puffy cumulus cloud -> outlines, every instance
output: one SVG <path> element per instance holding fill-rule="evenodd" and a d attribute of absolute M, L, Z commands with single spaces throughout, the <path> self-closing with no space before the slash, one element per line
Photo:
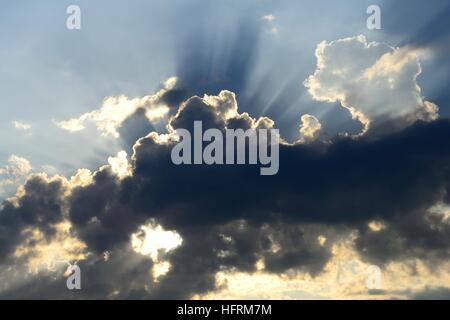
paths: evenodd
<path fill-rule="evenodd" d="M 8 176 L 9 178 L 14 180 L 15 179 L 28 175 L 32 170 L 32 166 L 28 160 L 22 157 L 15 155 L 11 155 L 8 159 L 8 165 L 6 165 L 2 167 L 0 167 L 0 174 Z"/>
<path fill-rule="evenodd" d="M 70 223 L 71 248 L 83 248 L 79 264 L 82 271 L 82 292 L 68 292 L 62 270 L 31 276 L 1 291 L 1 297 L 162 298 L 204 297 L 224 288 L 226 283 L 217 280 L 220 274 L 248 274 L 307 280 L 313 296 L 346 297 L 381 296 L 381 292 L 368 290 L 358 275 L 359 285 L 335 285 L 321 292 L 319 280 L 340 270 L 336 258 L 355 257 L 362 269 L 367 265 L 376 264 L 383 270 L 420 270 L 424 275 L 439 267 L 443 276 L 449 273 L 444 270 L 449 257 L 449 227 L 444 208 L 450 203 L 449 194 L 450 121 L 442 119 L 429 122 L 419 121 L 401 130 L 374 137 L 337 137 L 328 141 L 316 140 L 312 143 L 279 144 L 280 170 L 276 176 L 260 176 L 259 167 L 248 165 L 177 165 L 171 163 L 171 149 L 177 142 L 176 128 L 192 130 L 194 121 L 201 120 L 204 128 L 228 129 L 275 128 L 276 124 L 267 117 L 255 118 L 239 111 L 235 95 L 229 91 L 222 91 L 216 96 L 191 97 L 180 104 L 179 109 L 169 117 L 166 133 L 151 132 L 135 142 L 130 162 L 124 152 L 110 158 L 109 163 L 96 171 L 80 170 L 70 179 L 37 175 L 30 177 L 15 197 L 5 201 L 0 212 L 0 265 L 6 268 L 12 265 L 27 265 L 18 254 L 30 235 L 38 232 L 38 246 L 23 256 L 42 256 L 42 243 L 52 245 L 61 223 Z M 319 123 L 308 115 L 302 118 L 303 138 L 316 137 L 320 131 Z M 437 289 L 435 280 L 424 280 L 423 286 L 400 287 L 403 293 L 410 289 L 408 297 L 428 286 Z M 160 244 L 163 238 L 170 238 L 173 243 L 169 246 Z M 397 284 L 393 283 L 385 297 L 392 296 Z M 415 269 L 409 268 L 411 261 L 417 261 Z M 339 247 L 345 241 L 345 250 Z M 77 250 L 67 250 L 73 255 Z"/>
<path fill-rule="evenodd" d="M 131 167 L 127 159 L 127 153 L 123 150 L 119 152 L 118 153 L 116 157 L 108 157 L 108 161 L 109 165 L 111 171 L 117 175 L 121 179 L 127 176 L 131 175 Z"/>
<path fill-rule="evenodd" d="M 74 132 L 85 129 L 85 125 L 88 121 L 94 123 L 99 131 L 105 136 L 109 135 L 118 138 L 120 129 L 125 121 L 137 113 L 142 113 L 149 122 L 156 122 L 162 120 L 169 114 L 170 108 L 178 99 L 177 94 L 182 94 L 176 89 L 177 77 L 170 77 L 164 84 L 163 88 L 154 94 L 135 98 L 129 98 L 123 95 L 118 97 L 109 97 L 104 100 L 102 106 L 98 109 L 84 114 L 77 118 L 56 122 L 57 126 L 67 131 Z"/>
<path fill-rule="evenodd" d="M 301 124 L 299 130 L 300 137 L 299 140 L 300 143 L 304 143 L 311 142 L 317 139 L 323 134 L 322 130 L 322 126 L 319 120 L 315 117 L 311 115 L 306 114 L 301 116 Z"/>
<path fill-rule="evenodd" d="M 304 83 L 312 97 L 317 101 L 338 102 L 351 113 L 352 117 L 361 122 L 364 126 L 363 133 L 373 127 L 383 126 L 383 131 L 388 132 L 386 123 L 398 129 L 406 126 L 418 120 L 435 120 L 438 116 L 438 107 L 431 102 L 426 101 L 417 82 L 417 78 L 421 71 L 419 60 L 420 56 L 425 54 L 423 50 L 408 47 L 400 48 L 394 48 L 382 43 L 372 42 L 368 43 L 364 36 L 358 36 L 329 42 L 323 41 L 316 48 L 317 65 L 316 70 Z"/>
<path fill-rule="evenodd" d="M 186 129 L 193 132 L 193 127 L 194 121 L 198 120 L 202 121 L 204 130 L 211 128 L 224 128 L 228 120 L 233 119 L 239 116 L 237 110 L 238 109 L 235 94 L 226 90 L 222 90 L 218 96 L 210 96 L 205 94 L 203 98 L 196 96 L 192 97 L 182 103 L 175 116 L 171 118 L 168 125 L 169 133 L 174 133 L 174 130 L 179 129 Z M 248 115 L 241 115 L 241 118 L 245 116 L 244 122 L 248 120 L 253 121 Z"/>
<path fill-rule="evenodd" d="M 0 192 L 4 192 L 4 188 L 16 186 L 20 183 L 22 183 L 26 177 L 30 174 L 33 169 L 29 161 L 22 157 L 12 154 L 8 159 L 6 165 L 0 167 Z"/>
<path fill-rule="evenodd" d="M 93 181 L 93 175 L 91 171 L 87 169 L 83 168 L 84 169 L 78 169 L 75 175 L 70 178 L 70 185 L 74 187 L 81 186 L 83 187 L 88 185 L 92 183 Z"/>

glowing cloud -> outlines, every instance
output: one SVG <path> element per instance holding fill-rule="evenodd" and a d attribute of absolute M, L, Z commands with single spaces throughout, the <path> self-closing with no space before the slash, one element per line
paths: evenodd
<path fill-rule="evenodd" d="M 84 130 L 87 122 L 94 123 L 103 136 L 112 136 L 118 139 L 119 135 L 118 130 L 126 119 L 135 113 L 139 109 L 144 109 L 147 119 L 151 122 L 156 122 L 166 117 L 169 112 L 169 108 L 162 100 L 163 95 L 169 90 L 173 89 L 177 81 L 176 77 L 171 77 L 164 83 L 164 87 L 154 94 L 130 99 L 126 96 L 122 95 L 118 97 L 109 97 L 104 100 L 102 106 L 98 109 L 84 114 L 77 118 L 73 118 L 68 120 L 56 122 L 57 126 L 70 132 L 74 132 Z"/>
<path fill-rule="evenodd" d="M 310 142 L 314 140 L 318 137 L 321 132 L 322 128 L 321 124 L 317 118 L 311 115 L 306 114 L 301 116 L 301 124 L 299 129 L 300 137 L 299 142 L 301 143 L 305 143 Z"/>
<path fill-rule="evenodd" d="M 182 244 L 182 240 L 181 236 L 177 233 L 173 231 L 167 231 L 162 228 L 162 226 L 151 223 L 147 225 L 141 226 L 140 230 L 136 233 L 132 234 L 131 241 L 132 246 L 135 251 L 143 255 L 150 255 L 153 261 L 158 261 L 160 253 L 166 253 L 170 251 L 175 249 Z"/>
<path fill-rule="evenodd" d="M 374 42 L 368 43 L 365 37 L 361 35 L 356 37 L 342 39 L 330 42 L 321 41 L 316 50 L 317 64 L 316 71 L 305 80 L 304 84 L 315 101 L 338 102 L 351 113 L 352 117 L 364 125 L 364 133 L 375 122 L 379 123 L 391 120 L 401 119 L 404 127 L 418 120 L 432 121 L 438 117 L 438 109 L 436 105 L 424 99 L 417 81 L 417 76 L 422 72 L 419 60 L 423 53 L 415 49 L 409 48 L 394 48 L 385 44 Z"/>

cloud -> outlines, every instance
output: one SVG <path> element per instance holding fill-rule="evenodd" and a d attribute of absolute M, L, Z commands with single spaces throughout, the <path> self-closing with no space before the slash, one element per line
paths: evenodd
<path fill-rule="evenodd" d="M 263 16 L 262 15 L 261 19 L 268 23 L 270 26 L 269 32 L 273 34 L 277 34 L 278 33 L 278 29 L 274 24 L 274 20 L 276 19 L 274 15 L 272 14 L 268 14 Z"/>
<path fill-rule="evenodd" d="M 22 157 L 15 155 L 11 155 L 8 159 L 9 164 L 1 168 L 0 167 L 0 172 L 1 174 L 5 174 L 14 177 L 12 178 L 16 178 L 28 175 L 31 172 L 32 168 L 30 162 L 26 159 Z"/>
<path fill-rule="evenodd" d="M 153 278 L 157 282 L 160 277 L 166 275 L 172 267 L 169 261 L 166 260 L 167 253 L 182 245 L 183 240 L 177 232 L 164 230 L 160 225 L 151 222 L 146 225 L 141 226 L 138 232 L 131 235 L 131 245 L 136 252 L 141 254 L 150 256 L 153 262 L 154 262 L 152 270 Z"/>
<path fill-rule="evenodd" d="M 423 52 L 414 48 L 394 48 L 385 44 L 374 42 L 368 43 L 364 35 L 330 42 L 323 41 L 318 45 L 316 50 L 317 64 L 316 71 L 305 80 L 304 84 L 315 101 L 340 102 L 343 107 L 349 110 L 350 114 L 364 125 L 363 133 L 373 127 L 383 125 L 383 131 L 387 133 L 386 122 L 393 124 L 396 128 L 402 128 L 418 120 L 435 120 L 438 116 L 438 109 L 436 105 L 428 101 L 422 96 L 420 88 L 417 82 L 417 78 L 421 71 L 419 59 Z"/>
<path fill-rule="evenodd" d="M 108 157 L 108 163 L 111 170 L 114 173 L 120 178 L 122 179 L 132 174 L 131 167 L 127 159 L 127 153 L 124 151 L 119 151 L 116 157 Z"/>
<path fill-rule="evenodd" d="M 170 231 L 166 231 L 159 225 L 155 225 L 151 223 L 140 227 L 140 230 L 136 233 L 132 234 L 131 240 L 131 244 L 134 250 L 139 253 L 145 255 L 150 255 L 151 259 L 157 262 L 159 254 L 170 251 L 176 248 L 182 244 L 182 239 L 176 232 Z"/>
<path fill-rule="evenodd" d="M 37 174 L 29 177 L 23 186 L 20 187 L 16 196 L 9 199 L 4 202 L 0 215 L 0 235 L 1 239 L 0 244 L 0 262 L 7 261 L 17 248 L 16 247 L 25 241 L 29 235 L 27 230 L 34 230 L 39 233 L 41 239 L 47 239 L 56 233 L 56 224 L 63 222 L 63 209 L 67 188 L 67 184 L 64 179 L 57 177 L 50 179 L 44 174 Z"/>
<path fill-rule="evenodd" d="M 13 121 L 13 124 L 16 129 L 22 130 L 26 131 L 31 130 L 32 126 L 33 125 L 23 122 L 17 121 Z"/>
<path fill-rule="evenodd" d="M 29 161 L 22 157 L 16 155 L 12 155 L 7 159 L 8 164 L 0 167 L 0 186 L 13 185 L 22 182 L 25 177 L 32 171 L 32 167 Z"/>
<path fill-rule="evenodd" d="M 261 20 L 262 19 L 266 21 L 271 22 L 275 20 L 275 16 L 273 14 L 270 14 L 262 16 Z"/>
<path fill-rule="evenodd" d="M 322 133 L 322 126 L 318 119 L 315 117 L 311 115 L 306 114 L 301 116 L 301 124 L 299 130 L 300 137 L 299 140 L 300 143 L 305 143 L 313 141 L 319 137 Z"/>
<path fill-rule="evenodd" d="M 123 123 L 135 113 L 141 110 L 148 121 L 152 122 L 156 122 L 165 118 L 169 113 L 170 109 L 171 91 L 175 88 L 177 81 L 176 77 L 171 77 L 164 83 L 164 87 L 155 94 L 131 99 L 125 96 L 113 97 L 109 97 L 104 100 L 101 108 L 84 114 L 77 118 L 56 122 L 57 126 L 70 132 L 74 132 L 84 130 L 86 122 L 91 122 L 95 124 L 98 130 L 105 136 L 109 135 L 118 138 L 120 134 L 118 130 L 122 127 Z"/>
<path fill-rule="evenodd" d="M 14 257 L 17 259 L 22 259 L 26 257 L 26 264 L 30 272 L 36 274 L 43 270 L 55 271 L 62 266 L 66 266 L 73 261 L 83 260 L 87 258 L 85 250 L 87 246 L 71 233 L 71 223 L 67 221 L 63 221 L 55 225 L 55 233 L 49 241 L 38 228 L 27 228 L 22 231 L 26 236 L 24 242 L 14 250 Z"/>

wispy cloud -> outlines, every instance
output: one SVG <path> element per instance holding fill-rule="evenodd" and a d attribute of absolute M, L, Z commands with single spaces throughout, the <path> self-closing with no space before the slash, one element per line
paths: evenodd
<path fill-rule="evenodd" d="M 262 19 L 266 21 L 269 21 L 270 22 L 275 20 L 275 16 L 273 14 L 270 14 L 262 16 Z"/>
<path fill-rule="evenodd" d="M 15 128 L 21 130 L 27 131 L 31 130 L 32 126 L 31 124 L 19 121 L 13 121 L 12 123 Z"/>
<path fill-rule="evenodd" d="M 21 182 L 23 178 L 30 174 L 32 170 L 32 166 L 28 160 L 22 157 L 12 154 L 8 159 L 6 165 L 0 167 L 0 186 L 11 185 L 16 184 Z"/>

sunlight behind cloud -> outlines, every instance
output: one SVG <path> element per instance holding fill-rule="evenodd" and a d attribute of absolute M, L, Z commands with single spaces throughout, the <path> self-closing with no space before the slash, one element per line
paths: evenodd
<path fill-rule="evenodd" d="M 139 231 L 133 234 L 132 233 L 131 242 L 132 246 L 135 251 L 143 255 L 149 255 L 153 261 L 158 261 L 160 253 L 166 253 L 173 250 L 178 247 L 182 244 L 182 238 L 177 232 L 173 231 L 167 231 L 163 229 L 161 225 L 157 225 L 153 223 L 147 225 L 141 226 Z"/>
<path fill-rule="evenodd" d="M 94 123 L 103 136 L 112 136 L 116 138 L 120 136 L 118 130 L 122 125 L 122 123 L 140 109 L 144 109 L 148 121 L 153 122 L 161 120 L 169 114 L 169 107 L 163 102 L 163 97 L 166 92 L 173 89 L 177 82 L 177 77 L 171 77 L 164 82 L 164 87 L 154 94 L 141 97 L 131 98 L 124 95 L 116 97 L 109 97 L 105 98 L 100 108 L 83 114 L 77 118 L 55 122 L 56 126 L 70 132 L 77 132 L 85 129 L 86 123 L 90 122 Z"/>

